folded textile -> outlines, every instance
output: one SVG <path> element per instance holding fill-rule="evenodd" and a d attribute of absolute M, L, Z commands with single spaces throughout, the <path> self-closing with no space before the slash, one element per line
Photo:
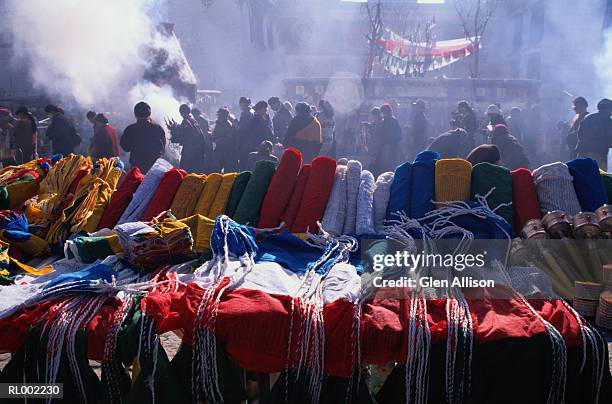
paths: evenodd
<path fill-rule="evenodd" d="M 388 207 L 390 197 L 391 187 L 393 182 L 394 174 L 393 172 L 386 172 L 381 174 L 380 174 L 376 180 L 373 199 L 374 209 L 374 229 L 376 233 L 381 233 L 383 229 Z"/>
<path fill-rule="evenodd" d="M 612 174 L 606 172 L 600 169 L 600 172 L 602 179 L 603 184 L 606 191 L 607 197 L 607 202 L 608 204 L 612 204 Z"/>
<path fill-rule="evenodd" d="M 115 191 L 122 172 L 118 166 L 119 160 L 115 159 L 100 159 L 97 163 L 97 168 L 95 169 L 95 173 L 100 180 L 103 181 L 98 188 L 96 200 L 91 214 L 83 227 L 83 231 L 91 233 L 96 230 L 103 216 L 104 212 L 109 204 L 113 194 Z"/>
<path fill-rule="evenodd" d="M 533 171 L 532 174 L 538 197 L 541 213 L 544 214 L 556 210 L 561 210 L 570 215 L 574 215 L 581 210 L 580 204 L 573 185 L 573 178 L 566 164 L 559 162 L 555 162 L 540 167 Z"/>
<path fill-rule="evenodd" d="M 589 212 L 593 212 L 603 205 L 607 203 L 607 195 L 597 163 L 594 159 L 581 157 L 570 161 L 566 163 L 573 178 L 573 183 L 582 211 Z"/>
<path fill-rule="evenodd" d="M 238 205 L 252 174 L 252 171 L 243 171 L 238 174 L 233 184 L 227 203 L 226 202 L 225 214 L 230 217 L 234 216 L 236 209 Z"/>
<path fill-rule="evenodd" d="M 194 249 L 196 253 L 201 254 L 206 251 L 210 250 L 211 235 L 215 224 L 215 220 L 198 214 L 185 218 L 178 221 L 189 226 L 194 242 Z"/>
<path fill-rule="evenodd" d="M 361 179 L 362 166 L 360 162 L 356 160 L 349 160 L 347 165 L 346 178 L 346 188 L 347 186 L 346 194 L 347 200 L 345 221 L 343 227 L 342 234 L 355 234 L 356 227 L 357 205 L 357 201 Z"/>
<path fill-rule="evenodd" d="M 458 158 L 437 160 L 435 168 L 435 198 L 436 202 L 441 202 L 462 201 L 466 202 L 470 199 L 471 183 L 471 178 L 472 164 L 466 160 Z M 441 204 L 436 207 L 439 209 L 445 205 Z"/>
<path fill-rule="evenodd" d="M 337 165 L 333 185 L 325 210 L 321 224 L 322 228 L 327 232 L 336 235 L 342 234 L 347 212 L 347 166 L 341 165 Z"/>
<path fill-rule="evenodd" d="M 27 200 L 35 196 L 39 192 L 40 183 L 44 178 L 51 167 L 48 159 L 40 159 L 28 162 L 18 166 L 12 166 L 6 167 L 0 170 L 0 209 L 14 209 L 18 207 Z"/>
<path fill-rule="evenodd" d="M 208 216 L 212 205 L 223 179 L 223 175 L 219 173 L 213 173 L 208 175 L 204 188 L 201 193 L 195 208 L 193 214 L 199 214 L 204 216 Z"/>
<path fill-rule="evenodd" d="M 312 167 L 304 191 L 298 212 L 295 220 L 290 230 L 295 233 L 303 233 L 307 230 L 315 233 L 319 230 L 317 222 L 322 220 L 333 186 L 336 168 L 336 161 L 326 156 L 318 156 L 312 160 Z"/>
<path fill-rule="evenodd" d="M 163 159 L 158 159 L 147 173 L 142 182 L 134 194 L 132 199 L 120 218 L 118 222 L 120 224 L 128 222 L 137 221 L 143 215 L 163 177 L 168 170 L 173 169 L 170 163 Z"/>
<path fill-rule="evenodd" d="M 211 206 L 208 216 L 213 219 L 220 215 L 224 214 L 226 205 L 230 196 L 230 194 L 238 173 L 232 172 L 224 174 L 220 185 L 214 200 Z"/>
<path fill-rule="evenodd" d="M 179 219 L 191 216 L 194 211 L 199 198 L 205 185 L 206 175 L 202 174 L 194 174 L 192 173 L 183 178 L 170 206 L 173 215 Z"/>
<path fill-rule="evenodd" d="M 116 191 L 112 195 L 109 203 L 105 209 L 97 226 L 97 230 L 104 228 L 113 228 L 117 223 L 132 199 L 133 196 L 145 177 L 136 166 L 128 172 Z"/>
<path fill-rule="evenodd" d="M 276 165 L 273 161 L 261 160 L 256 163 L 255 168 L 244 191 L 239 203 L 234 214 L 234 220 L 241 224 L 247 224 L 254 227 L 258 224 L 259 213 L 266 193 L 271 180 L 274 175 L 276 169 Z"/>
<path fill-rule="evenodd" d="M 412 166 L 412 175 L 410 194 L 409 217 L 417 219 L 423 217 L 429 212 L 434 209 L 433 201 L 435 198 L 435 173 L 436 161 L 440 159 L 439 153 L 430 150 L 419 152 Z"/>
<path fill-rule="evenodd" d="M 515 218 L 515 230 L 517 234 L 522 230 L 528 220 L 541 218 L 540 207 L 536 190 L 531 172 L 525 168 L 519 168 L 511 172 L 512 181 L 513 203 Z"/>
<path fill-rule="evenodd" d="M 367 170 L 363 170 L 361 173 L 360 183 L 357 200 L 356 221 L 356 229 L 355 233 L 358 235 L 371 234 L 375 234 L 374 223 L 374 204 L 375 182 L 374 177 L 371 172 Z"/>
<path fill-rule="evenodd" d="M 299 174 L 302 163 L 302 155 L 300 151 L 289 146 L 284 152 L 274 175 L 271 181 L 264 199 L 260 213 L 258 227 L 263 228 L 272 228 L 276 227 L 280 224 L 281 218 L 289 202 Z"/>
<path fill-rule="evenodd" d="M 172 168 L 165 173 L 153 195 L 146 209 L 139 219 L 142 221 L 150 221 L 154 217 L 167 210 L 170 208 L 172 201 L 180 186 L 183 179 L 188 173 L 182 169 Z"/>
<path fill-rule="evenodd" d="M 115 273 L 110 265 L 103 264 L 94 264 L 76 272 L 66 273 L 59 275 L 44 286 L 43 289 L 50 289 L 57 288 L 61 286 L 70 285 L 74 287 L 78 284 L 83 284 L 96 283 L 100 281 L 108 283 L 112 283 L 112 278 Z"/>
<path fill-rule="evenodd" d="M 124 253 L 119 241 L 117 234 L 110 234 L 105 236 L 84 236 L 76 237 L 71 240 L 67 240 L 64 245 L 64 254 L 67 259 L 75 259 L 80 262 L 88 264 L 92 263 L 99 259 L 103 259 L 109 256 Z"/>
<path fill-rule="evenodd" d="M 0 240 L 14 246 L 25 255 L 32 257 L 40 256 L 49 252 L 49 244 L 43 239 L 30 233 L 26 216 L 22 213 L 14 211 L 5 210 L 0 212 Z"/>
<path fill-rule="evenodd" d="M 514 223 L 514 213 L 512 205 L 512 180 L 510 172 L 507 168 L 489 163 L 478 163 L 472 168 L 471 187 L 471 196 L 473 200 L 478 202 L 477 196 L 486 197 L 486 201 L 489 208 L 507 221 L 511 227 Z"/>
<path fill-rule="evenodd" d="M 390 194 L 387 207 L 386 216 L 386 221 L 390 220 L 397 219 L 395 212 L 404 212 L 409 215 L 410 209 L 410 191 L 412 187 L 412 162 L 406 162 L 397 167 L 396 167 L 390 189 Z"/>
<path fill-rule="evenodd" d="M 311 164 L 306 164 L 301 167 L 293 190 L 284 212 L 281 217 L 281 221 L 285 223 L 285 228 L 291 229 L 297 215 L 310 173 L 312 168 Z"/>

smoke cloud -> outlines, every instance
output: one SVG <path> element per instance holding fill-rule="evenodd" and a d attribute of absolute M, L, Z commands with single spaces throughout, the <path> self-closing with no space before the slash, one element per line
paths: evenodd
<path fill-rule="evenodd" d="M 601 86 L 601 91 L 608 96 L 612 93 L 612 29 L 608 29 L 604 35 L 604 44 L 602 52 L 596 59 L 597 72 Z"/>
<path fill-rule="evenodd" d="M 159 1 L 151 0 L 53 0 L 9 0 L 15 12 L 10 24 L 14 39 L 17 60 L 23 65 L 28 65 L 34 86 L 45 90 L 51 97 L 55 97 L 68 104 L 74 101 L 80 108 L 109 109 L 129 111 L 135 102 L 144 100 L 152 104 L 155 117 L 176 116 L 179 102 L 174 96 L 170 87 L 161 83 L 156 85 L 142 81 L 143 73 L 151 66 L 151 48 L 166 50 L 167 63 L 172 63 L 182 55 L 177 45 L 162 35 L 156 28 L 160 18 L 152 15 L 158 9 Z M 190 70 L 185 73 L 179 70 L 182 80 L 196 82 Z"/>

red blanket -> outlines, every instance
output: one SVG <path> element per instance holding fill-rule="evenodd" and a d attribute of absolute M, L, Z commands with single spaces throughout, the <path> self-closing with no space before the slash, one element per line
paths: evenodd
<path fill-rule="evenodd" d="M 518 234 L 527 222 L 532 219 L 540 219 L 541 215 L 539 203 L 531 172 L 525 168 L 520 168 L 511 172 L 513 197 L 513 202 L 515 222 L 515 230 Z"/>
<path fill-rule="evenodd" d="M 291 229 L 297 215 L 308 179 L 311 171 L 312 166 L 310 164 L 306 164 L 301 168 L 289 201 L 286 207 L 285 211 L 281 217 L 281 221 L 285 223 L 286 228 Z"/>
<path fill-rule="evenodd" d="M 113 194 L 109 203 L 104 211 L 101 219 L 98 225 L 97 230 L 105 228 L 113 228 L 117 223 L 126 208 L 129 204 L 136 190 L 145 177 L 136 166 L 128 172 L 118 188 Z"/>
<path fill-rule="evenodd" d="M 148 222 L 160 213 L 169 209 L 173 199 L 180 186 L 182 179 L 188 174 L 185 170 L 174 168 L 166 172 L 162 178 L 147 208 L 139 220 Z"/>

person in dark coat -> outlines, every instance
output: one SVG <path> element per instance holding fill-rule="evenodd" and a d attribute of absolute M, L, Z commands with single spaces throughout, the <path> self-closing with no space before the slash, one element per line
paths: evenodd
<path fill-rule="evenodd" d="M 437 152 L 441 158 L 465 158 L 470 151 L 474 148 L 473 138 L 471 138 L 464 129 L 456 128 L 457 129 L 452 129 L 442 134 L 433 140 L 428 149 Z"/>
<path fill-rule="evenodd" d="M 251 125 L 254 115 L 251 105 L 251 100 L 246 97 L 240 97 L 239 101 L 240 115 L 237 126 L 237 137 L 239 140 L 237 151 L 240 169 L 245 170 L 249 153 L 254 150 L 249 150 L 250 144 L 247 144 L 243 141 L 249 138 Z"/>
<path fill-rule="evenodd" d="M 229 119 L 230 115 L 230 110 L 226 107 L 222 107 L 217 112 L 217 119 L 212 134 L 213 141 L 215 145 L 213 171 L 218 172 L 229 172 L 237 169 L 237 157 L 235 152 L 237 143 L 237 131 Z"/>
<path fill-rule="evenodd" d="M 166 137 L 163 128 L 158 124 L 152 121 L 151 116 L 151 108 L 146 102 L 138 102 L 134 108 L 134 114 L 137 121 L 126 128 L 121 139 L 120 144 L 123 150 L 130 153 L 129 161 L 132 167 L 139 167 L 140 171 L 144 174 L 150 169 L 157 159 L 164 155 L 166 144 Z"/>
<path fill-rule="evenodd" d="M 303 102 L 298 102 L 295 107 L 296 115 L 292 120 L 287 130 L 283 144 L 287 147 L 294 147 L 302 152 L 304 164 L 310 163 L 313 158 L 317 156 L 320 151 L 323 142 L 322 133 L 322 128 L 319 122 L 313 115 L 310 106 Z"/>
<path fill-rule="evenodd" d="M 477 120 L 476 114 L 473 109 L 467 101 L 464 100 L 459 102 L 457 108 L 456 121 L 455 123 L 457 127 L 464 129 L 470 138 L 474 139 L 478 131 L 479 127 L 478 118 Z"/>
<path fill-rule="evenodd" d="M 524 129 L 524 121 L 521 108 L 517 107 L 512 107 L 510 113 L 510 115 L 506 118 L 507 126 L 510 132 L 519 142 L 524 143 L 524 137 L 523 139 Z"/>
<path fill-rule="evenodd" d="M 413 103 L 413 105 L 415 111 L 412 122 L 411 135 L 411 147 L 414 155 L 425 149 L 427 146 L 427 140 L 429 137 L 429 133 L 430 123 L 425 113 L 427 106 L 424 100 L 419 99 Z"/>
<path fill-rule="evenodd" d="M 570 127 L 567 134 L 566 141 L 568 151 L 570 160 L 576 157 L 576 148 L 578 141 L 578 131 L 581 123 L 588 114 L 588 104 L 587 100 L 583 97 L 576 97 L 573 101 L 573 108 L 575 115 L 571 122 Z"/>
<path fill-rule="evenodd" d="M 490 137 L 490 143 L 496 145 L 500 152 L 502 165 L 510 170 L 514 170 L 520 168 L 529 168 L 529 160 L 525 152 L 523 147 L 517 139 L 509 133 L 508 129 L 505 125 L 499 124 L 494 127 Z"/>
<path fill-rule="evenodd" d="M 47 105 L 44 110 L 52 120 L 46 131 L 46 136 L 51 142 L 53 154 L 59 154 L 66 156 L 71 153 L 74 153 L 75 147 L 80 144 L 81 140 L 80 136 L 77 134 L 76 129 L 60 108 L 54 105 Z"/>
<path fill-rule="evenodd" d="M 205 162 L 210 156 L 206 156 L 206 143 L 205 134 L 197 121 L 191 113 L 191 108 L 186 104 L 182 104 L 179 108 L 179 113 L 183 119 L 181 123 L 172 134 L 173 141 L 182 145 L 180 167 L 190 173 L 203 173 L 205 170 Z"/>
<path fill-rule="evenodd" d="M 598 102 L 597 106 L 598 112 L 587 115 L 580 124 L 578 131 L 578 142 L 576 147 L 577 157 L 590 157 L 597 161 L 599 167 L 607 172 L 607 160 L 608 150 L 610 146 L 610 139 L 612 135 L 612 122 L 610 118 L 612 114 L 612 100 L 608 99 L 603 99 Z"/>
<path fill-rule="evenodd" d="M 115 128 L 110 125 L 109 121 L 105 115 L 101 113 L 95 115 L 95 119 L 96 125 L 94 126 L 95 130 L 92 140 L 91 154 L 95 160 L 102 158 L 118 157 L 120 155 L 119 142 Z"/>
<path fill-rule="evenodd" d="M 38 127 L 35 119 L 26 107 L 20 106 L 15 113 L 16 119 L 10 131 L 12 148 L 17 151 L 15 157 L 16 162 L 21 164 L 37 158 L 37 137 Z"/>
<path fill-rule="evenodd" d="M 483 144 L 473 149 L 468 155 L 466 159 L 470 162 L 473 166 L 479 163 L 486 162 L 491 164 L 500 165 L 501 161 L 501 156 L 499 150 L 496 145 L 492 144 Z"/>
<path fill-rule="evenodd" d="M 272 120 L 275 139 L 275 141 L 284 139 L 286 131 L 293 117 L 290 111 L 286 107 L 280 100 L 277 96 L 269 98 L 268 103 L 270 107 L 274 112 L 274 116 Z"/>
<path fill-rule="evenodd" d="M 402 131 L 399 123 L 393 114 L 393 111 L 390 105 L 384 103 L 380 108 L 382 119 L 378 133 L 380 137 L 374 141 L 379 143 L 374 163 L 375 171 L 378 172 L 392 171 L 397 164 L 398 156 L 397 150 L 402 139 Z"/>
<path fill-rule="evenodd" d="M 247 166 L 247 170 L 254 171 L 257 162 L 264 160 L 271 161 L 278 164 L 278 158 L 272 154 L 273 148 L 272 142 L 266 140 L 261 143 L 258 151 L 252 152 L 249 155 Z"/>
<path fill-rule="evenodd" d="M 254 115 L 249 128 L 249 132 L 246 139 L 240 139 L 248 145 L 249 152 L 256 151 L 263 140 L 273 140 L 272 122 L 268 114 L 268 104 L 264 101 L 258 101 L 254 107 Z"/>

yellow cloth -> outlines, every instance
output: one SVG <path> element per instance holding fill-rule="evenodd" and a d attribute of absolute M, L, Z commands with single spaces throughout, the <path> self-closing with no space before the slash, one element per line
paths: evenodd
<path fill-rule="evenodd" d="M 91 233 L 96 231 L 99 223 L 106 207 L 110 201 L 112 195 L 116 188 L 116 186 L 121 175 L 121 170 L 118 168 L 112 168 L 106 177 L 101 180 L 105 181 L 99 186 L 96 199 L 92 214 L 87 220 L 85 226 L 83 226 L 82 230 Z"/>
<path fill-rule="evenodd" d="M 200 254 L 210 249 L 210 241 L 212 232 L 214 228 L 215 220 L 209 218 L 198 214 L 179 220 L 180 222 L 189 226 L 194 240 L 194 247 L 196 252 Z"/>
<path fill-rule="evenodd" d="M 23 271 L 28 273 L 32 275 L 42 275 L 47 274 L 54 271 L 49 266 L 38 269 L 22 263 L 19 261 L 9 256 L 9 243 L 0 240 L 0 261 L 8 263 L 13 263 L 17 267 Z M 8 275 L 11 273 L 7 271 L 2 271 L 0 274 L 3 275 Z"/>
<path fill-rule="evenodd" d="M 464 201 L 469 201 L 471 185 L 471 176 L 472 166 L 470 162 L 466 160 L 457 158 L 437 160 L 435 168 L 435 198 L 437 202 Z M 443 205 L 437 205 L 437 209 L 443 207 Z"/>
<path fill-rule="evenodd" d="M 29 199 L 33 197 L 38 193 L 39 187 L 39 183 L 35 181 L 25 181 L 21 182 L 18 182 L 7 185 L 8 198 L 9 208 L 14 209 L 18 207 L 24 202 Z"/>
<path fill-rule="evenodd" d="M 208 217 L 210 210 L 223 179 L 223 175 L 218 173 L 212 173 L 207 177 L 205 185 L 203 190 L 199 198 L 196 206 L 194 210 L 193 214 L 199 214 Z"/>
<path fill-rule="evenodd" d="M 111 235 L 107 237 L 107 240 L 111 249 L 115 254 L 119 254 L 124 253 L 124 251 L 119 241 L 119 238 L 117 234 L 111 234 Z"/>
<path fill-rule="evenodd" d="M 233 172 L 231 173 L 223 174 L 223 179 L 215 197 L 214 201 L 211 206 L 210 210 L 207 216 L 213 219 L 217 218 L 216 217 L 225 213 L 225 208 L 231 192 L 232 187 L 237 176 L 237 173 Z"/>
<path fill-rule="evenodd" d="M 206 179 L 206 175 L 202 174 L 188 174 L 182 181 L 175 195 L 170 208 L 173 215 L 178 219 L 182 219 L 192 215 L 196 207 L 199 198 L 205 186 Z"/>

